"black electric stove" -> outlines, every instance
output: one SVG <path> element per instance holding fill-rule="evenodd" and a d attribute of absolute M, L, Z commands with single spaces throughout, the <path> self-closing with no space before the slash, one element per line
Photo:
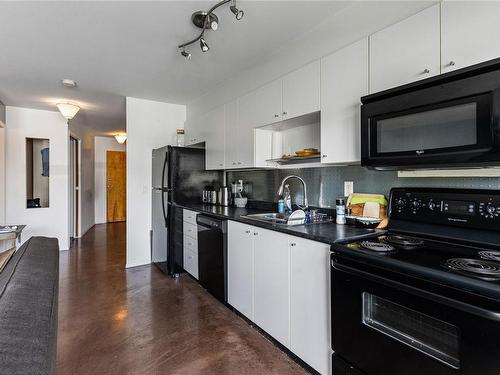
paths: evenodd
<path fill-rule="evenodd" d="M 498 374 L 500 366 L 500 346 L 497 341 L 500 336 L 500 191 L 443 189 L 399 188 L 391 190 L 389 212 L 390 219 L 387 233 L 351 243 L 334 245 L 332 256 L 332 345 L 334 352 L 334 367 L 338 374 L 351 373 L 350 367 L 368 374 L 478 374 Z"/>

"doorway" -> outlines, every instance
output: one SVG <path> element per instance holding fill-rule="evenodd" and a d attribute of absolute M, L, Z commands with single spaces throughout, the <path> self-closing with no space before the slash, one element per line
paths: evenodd
<path fill-rule="evenodd" d="M 106 188 L 107 222 L 117 222 L 126 221 L 126 153 L 122 151 L 106 151 Z"/>
<path fill-rule="evenodd" d="M 69 225 L 70 239 L 76 238 L 80 238 L 80 225 L 81 227 L 80 218 L 81 207 L 80 182 L 81 182 L 80 175 L 81 156 L 80 147 L 80 140 L 70 135 L 70 167 L 69 180 L 70 189 L 69 196 L 70 200 L 69 204 L 70 214 L 70 223 Z"/>

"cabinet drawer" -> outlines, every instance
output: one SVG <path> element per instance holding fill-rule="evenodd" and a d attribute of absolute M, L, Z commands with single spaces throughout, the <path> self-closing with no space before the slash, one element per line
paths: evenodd
<path fill-rule="evenodd" d="M 197 226 L 196 224 L 192 224 L 187 222 L 183 222 L 183 233 L 185 237 L 186 235 L 192 238 L 196 241 L 197 241 Z"/>
<path fill-rule="evenodd" d="M 198 279 L 198 257 L 195 253 L 188 250 L 184 252 L 183 257 L 184 269 L 190 274 L 197 279 Z"/>
<path fill-rule="evenodd" d="M 191 224 L 196 225 L 196 217 L 198 214 L 197 212 L 185 209 L 183 209 L 183 221 Z"/>
<path fill-rule="evenodd" d="M 197 240 L 187 235 L 184 235 L 183 240 L 183 246 L 184 252 L 189 251 L 190 251 L 196 254 L 198 253 L 198 245 Z"/>

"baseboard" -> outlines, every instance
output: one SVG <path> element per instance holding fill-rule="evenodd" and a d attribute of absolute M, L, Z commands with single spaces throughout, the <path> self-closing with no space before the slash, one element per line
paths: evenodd
<path fill-rule="evenodd" d="M 150 263 L 146 263 L 134 264 L 130 264 L 126 263 L 125 268 L 132 268 L 144 266 L 149 266 L 152 264 Z"/>

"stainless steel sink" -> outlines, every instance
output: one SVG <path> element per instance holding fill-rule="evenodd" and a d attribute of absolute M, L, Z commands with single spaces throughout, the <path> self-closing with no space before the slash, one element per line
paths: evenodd
<path fill-rule="evenodd" d="M 332 218 L 325 215 L 314 221 L 310 223 L 305 224 L 303 220 L 289 220 L 290 215 L 281 213 L 271 212 L 273 213 L 264 213 L 258 214 L 242 215 L 241 217 L 256 221 L 265 222 L 273 224 L 286 226 L 301 225 L 317 224 L 331 222 Z"/>

